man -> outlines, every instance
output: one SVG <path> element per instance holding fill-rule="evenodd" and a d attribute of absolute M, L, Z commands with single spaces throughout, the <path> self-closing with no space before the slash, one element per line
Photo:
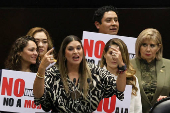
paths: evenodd
<path fill-rule="evenodd" d="M 93 18 L 94 23 L 96 27 L 97 28 L 99 33 L 115 35 L 117 35 L 117 34 L 119 30 L 118 11 L 117 13 L 117 10 L 112 6 L 105 6 L 98 8 L 95 12 Z M 138 95 L 137 92 L 135 96 L 134 97 L 132 94 L 129 108 L 129 112 L 132 113 L 142 113 L 141 99 L 140 91 L 138 82 L 135 87 L 137 88 L 138 86 Z M 115 62 L 115 58 L 111 57 L 112 58 L 111 61 L 114 62 Z M 125 65 L 121 67 L 122 69 L 126 66 Z M 135 76 L 136 80 L 139 80 L 136 78 Z M 113 64 L 112 64 L 110 65 L 115 65 Z M 138 101 L 138 102 L 136 101 L 137 99 Z M 99 108 L 101 107 L 99 106 L 98 106 Z M 104 38 L 103 40 L 105 40 Z M 106 61 L 106 58 L 105 59 Z M 136 82 L 135 83 L 136 85 Z M 102 104 L 102 101 L 101 102 Z"/>
<path fill-rule="evenodd" d="M 119 28 L 118 13 L 116 9 L 112 6 L 104 6 L 102 7 L 97 9 L 94 14 L 93 19 L 95 25 L 98 30 L 99 34 L 100 33 L 108 34 L 117 35 Z"/>

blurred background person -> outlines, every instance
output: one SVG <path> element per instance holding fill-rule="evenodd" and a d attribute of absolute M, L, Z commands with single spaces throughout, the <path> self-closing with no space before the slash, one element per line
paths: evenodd
<path fill-rule="evenodd" d="M 170 60 L 163 58 L 162 59 L 163 49 L 162 39 L 161 35 L 158 30 L 151 28 L 147 28 L 141 32 L 137 38 L 135 46 L 135 50 L 136 56 L 135 58 L 131 60 L 131 62 L 133 66 L 136 71 L 136 75 L 139 81 L 140 91 L 141 92 L 142 108 L 143 113 L 148 113 L 150 109 L 157 101 L 160 95 L 167 96 L 169 96 L 170 90 Z"/>
<path fill-rule="evenodd" d="M 21 71 L 30 72 L 37 72 L 39 64 L 38 55 L 38 47 L 34 38 L 30 36 L 25 36 L 18 38 L 14 43 L 12 46 L 12 47 L 8 56 L 5 62 L 5 68 L 11 70 Z"/>
<path fill-rule="evenodd" d="M 54 47 L 53 44 L 52 39 L 46 29 L 45 29 L 41 27 L 33 27 L 35 28 L 32 28 L 28 31 L 27 35 L 30 36 L 34 37 L 37 43 L 39 48 L 39 52 L 40 60 L 41 60 L 48 50 L 52 49 Z M 54 58 L 56 58 L 56 52 L 54 51 L 50 54 L 53 54 Z"/>
<path fill-rule="evenodd" d="M 128 85 L 132 85 L 131 101 L 130 104 L 130 113 L 142 113 L 141 97 L 140 92 L 138 81 L 137 77 L 135 75 L 136 71 L 133 69 L 131 64 L 129 58 L 128 50 L 126 45 L 121 39 L 113 38 L 114 39 L 110 39 L 106 44 L 104 48 L 103 54 L 102 55 L 100 67 L 106 69 L 111 72 L 113 76 L 117 77 L 119 75 L 118 70 L 118 63 L 122 61 L 126 64 L 126 66 L 127 70 L 125 71 L 126 77 L 126 84 Z"/>
<path fill-rule="evenodd" d="M 117 35 L 117 34 L 119 30 L 118 12 L 116 8 L 112 6 L 105 6 L 98 8 L 95 12 L 93 16 L 93 21 L 95 25 L 98 30 L 99 33 L 109 34 L 113 35 Z"/>

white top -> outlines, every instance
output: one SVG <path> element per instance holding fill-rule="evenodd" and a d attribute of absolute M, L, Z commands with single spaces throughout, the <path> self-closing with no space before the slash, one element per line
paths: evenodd
<path fill-rule="evenodd" d="M 142 109 L 141 98 L 140 90 L 138 80 L 136 76 L 135 75 L 136 79 L 136 86 L 138 89 L 139 90 L 135 93 L 138 95 L 134 96 L 136 95 L 131 95 L 131 99 L 130 108 L 130 113 L 142 113 Z"/>
<path fill-rule="evenodd" d="M 142 113 L 142 109 L 141 98 L 140 90 L 138 80 L 138 78 L 134 75 L 136 78 L 136 86 L 138 89 L 136 93 L 136 96 L 132 94 L 131 95 L 130 109 L 130 112 L 128 113 Z M 113 74 L 115 77 L 116 80 L 117 78 L 118 77 Z M 103 68 L 106 69 L 105 65 Z"/>

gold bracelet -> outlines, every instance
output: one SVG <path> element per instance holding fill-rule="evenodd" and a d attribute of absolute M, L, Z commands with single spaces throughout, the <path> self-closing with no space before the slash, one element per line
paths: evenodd
<path fill-rule="evenodd" d="M 40 77 L 38 71 L 36 75 L 38 78 L 42 78 L 41 79 L 45 77 L 45 75 L 41 76 Z"/>

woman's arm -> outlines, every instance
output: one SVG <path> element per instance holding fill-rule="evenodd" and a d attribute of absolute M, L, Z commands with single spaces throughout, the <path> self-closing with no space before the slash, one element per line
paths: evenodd
<path fill-rule="evenodd" d="M 116 81 L 117 86 L 117 90 L 121 92 L 124 92 L 126 84 L 126 75 L 125 70 L 126 72 L 126 66 L 123 61 L 121 53 L 119 49 L 119 47 L 115 48 L 109 47 L 113 50 L 112 53 L 112 58 L 117 62 L 119 69 L 118 67 L 119 74 L 117 78 L 117 83 Z M 122 69 L 120 68 L 125 67 Z"/>
<path fill-rule="evenodd" d="M 126 75 L 127 74 L 124 73 L 120 74 L 117 78 L 116 84 L 117 86 L 117 90 L 121 92 L 124 92 L 125 91 L 126 81 Z"/>
<path fill-rule="evenodd" d="M 49 54 L 54 50 L 53 48 L 49 50 L 44 56 L 42 60 L 38 69 L 38 71 L 33 85 L 33 89 L 34 97 L 37 98 L 41 98 L 43 96 L 44 92 L 44 79 L 46 67 L 50 65 L 49 64 L 54 62 L 55 61 L 53 57 L 54 56 Z"/>
<path fill-rule="evenodd" d="M 123 100 L 124 98 L 124 92 L 120 91 L 117 88 L 115 75 L 114 77 L 110 72 L 105 69 L 103 69 L 99 67 L 94 65 L 95 64 L 88 63 L 88 65 L 91 69 L 92 77 L 95 81 L 96 85 L 99 89 L 100 91 L 101 89 L 102 97 L 102 98 L 106 98 L 110 97 L 114 95 L 116 95 L 116 96 L 119 100 Z"/>
<path fill-rule="evenodd" d="M 40 64 L 37 74 L 38 74 L 35 79 L 33 86 L 33 91 L 35 99 L 36 98 L 41 98 L 43 96 L 44 92 L 44 80 L 45 70 L 43 67 L 42 68 Z M 43 78 L 40 78 L 41 77 Z"/>

